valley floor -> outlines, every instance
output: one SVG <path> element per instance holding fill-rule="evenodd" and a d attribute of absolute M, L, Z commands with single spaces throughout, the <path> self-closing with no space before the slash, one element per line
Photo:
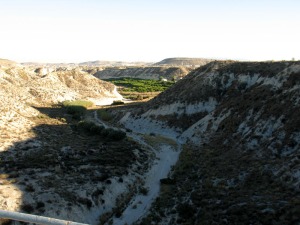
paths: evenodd
<path fill-rule="evenodd" d="M 132 224 L 147 214 L 152 203 L 159 194 L 160 186 L 160 179 L 166 178 L 172 167 L 177 161 L 180 151 L 180 147 L 175 141 L 158 136 L 135 133 L 131 131 L 127 133 L 128 138 L 117 142 L 107 140 L 94 135 L 87 135 L 76 128 L 76 121 L 66 114 L 62 108 L 54 106 L 36 108 L 41 114 L 30 119 L 32 123 L 32 137 L 15 143 L 10 149 L 1 153 L 1 193 L 0 202 L 3 210 L 21 211 L 27 213 L 93 224 L 103 224 L 107 223 L 120 224 Z M 107 128 L 117 128 L 100 120 L 95 111 L 91 109 L 85 118 Z"/>
<path fill-rule="evenodd" d="M 179 151 L 174 149 L 170 146 L 164 145 L 156 154 L 156 159 L 153 165 L 149 171 L 145 175 L 145 183 L 143 187 L 146 189 L 145 193 L 139 194 L 133 197 L 132 199 L 126 207 L 122 214 L 119 218 L 113 218 L 113 224 L 121 224 L 119 225 L 127 224 L 131 224 L 137 221 L 147 214 L 151 206 L 151 205 L 158 196 L 160 188 L 160 180 L 167 177 L 168 173 L 169 173 L 171 168 L 176 162 L 178 157 Z"/>
<path fill-rule="evenodd" d="M 160 136 L 143 134 L 132 132 L 126 134 L 142 146 L 148 146 L 155 154 L 155 159 L 152 163 L 149 170 L 142 176 L 143 181 L 143 185 L 140 189 L 139 193 L 135 195 L 129 200 L 127 205 L 123 206 L 122 213 L 114 217 L 108 224 L 111 223 L 117 225 L 132 224 L 138 221 L 148 214 L 150 209 L 151 205 L 159 195 L 161 180 L 167 178 L 172 168 L 176 163 L 179 157 L 181 149 L 181 145 L 174 140 Z M 99 124 L 104 126 L 109 127 L 106 123 L 102 121 L 98 118 L 96 113 L 94 113 L 94 118 Z"/>

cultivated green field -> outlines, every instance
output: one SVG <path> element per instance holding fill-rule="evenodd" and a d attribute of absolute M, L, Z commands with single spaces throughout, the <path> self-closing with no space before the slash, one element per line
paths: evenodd
<path fill-rule="evenodd" d="M 105 80 L 111 82 L 117 86 L 122 87 L 122 91 L 125 92 L 138 92 L 142 93 L 149 92 L 161 92 L 165 90 L 175 83 L 172 81 L 149 80 L 144 79 L 130 78 L 119 78 L 117 79 L 113 78 L 112 78 Z"/>

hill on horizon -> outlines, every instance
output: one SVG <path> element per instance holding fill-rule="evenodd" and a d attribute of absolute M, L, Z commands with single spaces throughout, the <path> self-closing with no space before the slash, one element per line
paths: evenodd
<path fill-rule="evenodd" d="M 5 59 L 0 58 L 0 66 L 10 66 L 18 64 L 17 62 L 11 60 Z"/>
<path fill-rule="evenodd" d="M 186 66 L 202 66 L 210 62 L 215 61 L 214 59 L 198 58 L 179 57 L 178 57 L 173 57 L 175 58 L 168 58 L 164 59 L 161 61 L 154 64 L 155 65 L 169 65 Z"/>
<path fill-rule="evenodd" d="M 210 62 L 215 61 L 215 59 L 200 58 L 180 57 L 173 57 L 169 58 L 166 58 L 158 62 L 142 61 L 130 61 L 108 60 L 97 60 L 80 62 L 76 63 L 72 62 L 66 63 L 58 63 L 36 62 L 32 61 L 28 62 L 21 62 L 22 65 L 29 66 L 64 66 L 71 65 L 95 67 L 116 66 L 202 66 Z"/>

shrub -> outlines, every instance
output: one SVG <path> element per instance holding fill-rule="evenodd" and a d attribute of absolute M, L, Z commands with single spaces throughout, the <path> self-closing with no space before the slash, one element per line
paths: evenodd
<path fill-rule="evenodd" d="M 82 115 L 86 112 L 86 108 L 82 106 L 68 106 L 64 107 L 66 108 L 68 114 L 77 115 Z"/>
<path fill-rule="evenodd" d="M 21 210 L 25 212 L 26 213 L 31 213 L 35 210 L 34 209 L 31 205 L 27 204 L 25 204 L 21 206 Z"/>
<path fill-rule="evenodd" d="M 101 132 L 101 136 L 103 137 L 107 137 L 109 133 L 109 129 L 103 129 Z"/>
<path fill-rule="evenodd" d="M 32 185 L 28 185 L 27 187 L 26 185 L 25 191 L 30 192 L 34 192 L 35 190 L 33 186 Z"/>
<path fill-rule="evenodd" d="M 110 105 L 123 105 L 125 103 L 123 101 L 119 100 L 115 101 L 112 101 L 114 102 Z"/>
<path fill-rule="evenodd" d="M 80 121 L 77 125 L 78 128 L 83 130 L 86 131 L 90 131 L 92 126 L 96 125 L 92 122 L 86 121 Z"/>
<path fill-rule="evenodd" d="M 105 110 L 98 110 L 97 113 L 101 120 L 106 121 L 110 121 L 112 119 L 112 115 L 108 112 Z"/>
<path fill-rule="evenodd" d="M 136 100 L 143 100 L 143 96 L 141 95 L 137 95 Z"/>
<path fill-rule="evenodd" d="M 176 181 L 174 179 L 168 178 L 162 178 L 164 179 L 160 179 L 160 182 L 161 184 L 172 185 L 176 184 Z"/>
<path fill-rule="evenodd" d="M 120 140 L 124 139 L 126 137 L 126 133 L 120 130 L 109 129 L 108 135 L 107 136 L 109 139 L 117 141 Z"/>
<path fill-rule="evenodd" d="M 126 133 L 120 130 L 116 130 L 111 128 L 107 128 L 107 129 L 103 126 L 96 125 L 96 124 L 90 121 L 80 121 L 77 125 L 78 130 L 82 130 L 86 132 L 91 135 L 97 135 L 108 138 L 109 139 L 114 141 L 118 141 L 123 139 L 126 137 Z"/>
<path fill-rule="evenodd" d="M 77 125 L 78 129 L 81 130 L 82 130 L 92 135 L 102 135 L 102 131 L 105 130 L 104 126 L 100 126 L 95 124 L 94 122 L 88 121 L 80 121 Z"/>
<path fill-rule="evenodd" d="M 180 217 L 186 219 L 191 218 L 194 214 L 195 212 L 195 208 L 194 207 L 187 203 L 181 203 L 177 206 L 177 210 Z"/>
<path fill-rule="evenodd" d="M 100 135 L 102 131 L 104 128 L 104 126 L 93 125 L 89 128 L 91 129 L 89 130 L 91 134 L 96 134 Z"/>
<path fill-rule="evenodd" d="M 89 210 L 92 206 L 92 201 L 90 199 L 84 198 L 79 197 L 77 200 L 77 202 L 83 205 L 86 205 Z"/>
<path fill-rule="evenodd" d="M 84 100 L 76 100 L 72 101 L 66 100 L 68 101 L 65 101 L 62 103 L 64 107 L 73 106 L 81 106 L 85 108 L 88 108 L 93 106 L 94 105 L 93 102 Z"/>
<path fill-rule="evenodd" d="M 112 128 L 108 128 L 106 129 L 107 133 L 107 136 L 111 134 L 109 133 L 113 133 L 115 130 Z"/>
<path fill-rule="evenodd" d="M 36 208 L 37 209 L 39 209 L 45 207 L 45 204 L 44 203 L 39 201 L 38 203 L 37 201 Z"/>
<path fill-rule="evenodd" d="M 68 113 L 72 115 L 74 119 L 80 119 L 86 112 L 87 108 L 93 106 L 93 103 L 89 101 L 81 100 L 77 100 L 73 101 L 66 101 L 62 102 L 63 107 L 66 108 L 67 112 Z"/>
<path fill-rule="evenodd" d="M 140 187 L 139 189 L 139 193 L 146 196 L 147 195 L 149 191 L 148 188 L 144 187 Z"/>

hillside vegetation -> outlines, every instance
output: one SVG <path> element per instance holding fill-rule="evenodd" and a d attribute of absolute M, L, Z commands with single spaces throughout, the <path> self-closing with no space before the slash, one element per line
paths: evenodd
<path fill-rule="evenodd" d="M 176 138 L 185 146 L 174 170 L 166 180 L 162 181 L 161 194 L 153 206 L 150 214 L 140 224 L 279 224 L 298 224 L 300 217 L 300 178 L 299 174 L 300 122 L 300 62 L 245 62 L 221 61 L 210 63 L 193 71 L 183 79 L 152 100 L 146 103 L 139 108 L 126 113 L 120 121 L 127 129 L 148 133 L 160 134 Z"/>

